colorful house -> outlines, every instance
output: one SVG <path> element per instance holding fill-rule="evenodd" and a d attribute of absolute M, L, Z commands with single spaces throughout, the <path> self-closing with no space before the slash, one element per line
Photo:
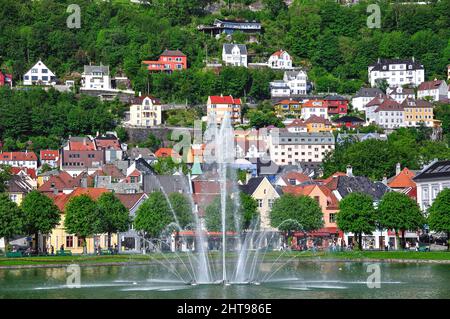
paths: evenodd
<path fill-rule="evenodd" d="M 142 63 L 147 65 L 150 72 L 156 72 L 161 71 L 171 73 L 174 71 L 177 71 L 187 69 L 187 57 L 184 53 L 179 50 L 168 50 L 166 49 L 160 56 L 157 61 L 142 61 Z"/>
<path fill-rule="evenodd" d="M 330 96 L 326 96 L 323 100 L 324 104 L 328 109 L 328 114 L 329 116 L 336 115 L 343 115 L 347 114 L 349 101 L 343 97 L 338 95 L 328 95 Z"/>
<path fill-rule="evenodd" d="M 307 132 L 314 132 L 312 133 L 319 132 L 330 132 L 334 130 L 334 129 L 331 122 L 327 119 L 316 115 L 312 115 L 305 121 L 307 128 Z"/>
<path fill-rule="evenodd" d="M 274 105 L 274 108 L 278 116 L 287 117 L 292 116 L 297 118 L 301 116 L 301 102 L 295 100 L 291 100 L 285 99 L 280 101 Z"/>
<path fill-rule="evenodd" d="M 12 76 L 13 75 L 4 73 L 0 70 L 0 86 L 8 85 L 12 86 Z"/>

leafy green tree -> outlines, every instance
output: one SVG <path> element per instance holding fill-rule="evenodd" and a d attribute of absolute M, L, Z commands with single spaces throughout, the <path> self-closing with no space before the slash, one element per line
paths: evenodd
<path fill-rule="evenodd" d="M 153 152 L 154 152 L 161 147 L 162 143 L 162 141 L 153 134 L 151 133 L 149 133 L 146 140 L 144 142 L 140 143 L 139 142 L 139 147 L 143 147 L 148 148 Z"/>
<path fill-rule="evenodd" d="M 221 199 L 218 195 L 205 209 L 205 219 L 206 227 L 208 231 L 213 231 L 217 232 L 222 231 L 222 214 Z M 227 231 L 236 231 L 236 223 L 233 212 L 234 210 L 234 205 L 233 201 L 229 195 L 226 200 L 225 225 Z"/>
<path fill-rule="evenodd" d="M 99 210 L 100 226 L 99 233 L 107 233 L 108 237 L 108 248 L 111 247 L 111 236 L 113 233 L 124 232 L 128 230 L 131 223 L 130 215 L 128 210 L 118 198 L 112 192 L 108 192 L 103 194 L 98 198 L 97 202 L 98 210 Z"/>
<path fill-rule="evenodd" d="M 10 166 L 4 165 L 0 165 L 0 193 L 5 192 L 6 188 L 6 183 L 10 180 L 11 176 L 11 170 Z"/>
<path fill-rule="evenodd" d="M 5 247 L 8 248 L 9 239 L 15 235 L 19 235 L 24 231 L 25 217 L 23 213 L 20 209 L 15 203 L 11 201 L 8 195 L 4 193 L 0 193 L 0 238 L 4 238 L 5 243 Z"/>
<path fill-rule="evenodd" d="M 64 225 L 67 233 L 74 234 L 82 240 L 83 252 L 85 255 L 87 251 L 86 242 L 86 238 L 93 236 L 95 234 L 100 232 L 101 228 L 99 210 L 95 201 L 87 195 L 83 194 L 70 199 L 65 208 L 65 216 Z"/>
<path fill-rule="evenodd" d="M 402 234 L 402 239 L 401 244 L 402 248 L 405 248 L 405 230 L 417 230 L 424 226 L 425 221 L 420 209 L 415 200 L 402 193 L 396 192 L 389 192 L 384 194 L 378 206 L 377 215 L 377 222 L 385 228 L 395 230 L 396 236 L 398 241 L 400 231 Z"/>
<path fill-rule="evenodd" d="M 260 110 L 258 110 L 252 109 L 254 110 L 250 110 L 247 114 L 247 118 L 249 119 L 250 125 L 252 127 L 254 127 L 258 129 L 261 128 L 268 126 L 273 125 L 277 127 L 284 127 L 284 125 L 281 120 L 276 115 L 274 111 L 265 112 Z"/>
<path fill-rule="evenodd" d="M 323 225 L 323 213 L 318 203 L 314 199 L 307 196 L 296 196 L 292 194 L 284 194 L 276 199 L 273 204 L 270 214 L 271 222 L 271 226 L 279 229 L 283 231 L 306 231 L 304 232 L 320 229 Z"/>
<path fill-rule="evenodd" d="M 240 192 L 240 210 L 242 218 L 243 225 L 242 226 L 243 229 L 249 229 L 252 225 L 257 219 L 258 215 L 258 205 L 256 200 L 250 195 L 246 193 L 242 192 Z"/>
<path fill-rule="evenodd" d="M 21 204 L 20 207 L 25 216 L 25 228 L 28 234 L 33 234 L 35 238 L 35 249 L 38 250 L 38 239 L 39 233 L 48 234 L 59 224 L 60 218 L 60 212 L 58 208 L 54 203 L 52 199 L 36 190 L 34 190 L 26 195 Z"/>
<path fill-rule="evenodd" d="M 142 203 L 137 212 L 137 214 L 134 220 L 134 225 L 136 230 L 144 232 L 146 236 L 149 236 L 154 238 L 159 237 L 161 233 L 170 223 L 174 221 L 171 213 L 170 208 L 164 196 L 161 192 L 154 192 L 149 195 L 149 198 Z"/>
<path fill-rule="evenodd" d="M 168 197 L 172 208 L 177 218 L 179 225 L 183 229 L 194 221 L 193 218 L 192 208 L 191 203 L 187 197 L 183 194 L 179 193 L 171 193 Z"/>
<path fill-rule="evenodd" d="M 376 216 L 372 198 L 369 195 L 360 193 L 351 193 L 342 199 L 339 204 L 339 212 L 337 215 L 337 224 L 340 229 L 345 232 L 352 232 L 354 235 L 354 242 L 356 242 L 360 251 L 362 248 L 362 233 L 370 235 L 376 228 Z"/>
<path fill-rule="evenodd" d="M 448 244 L 448 250 L 450 250 L 450 189 L 446 188 L 441 191 L 438 195 L 434 201 L 432 205 L 428 210 L 429 214 L 427 221 L 430 228 L 431 229 L 437 232 L 444 232 L 447 234 Z"/>

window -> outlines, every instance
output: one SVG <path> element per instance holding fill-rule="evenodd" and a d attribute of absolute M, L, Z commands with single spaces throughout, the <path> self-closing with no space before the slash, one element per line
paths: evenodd
<path fill-rule="evenodd" d="M 263 200 L 261 199 L 257 199 L 258 207 L 261 208 L 262 208 L 263 204 Z"/>
<path fill-rule="evenodd" d="M 335 223 L 336 221 L 336 213 L 330 213 L 329 216 L 329 223 Z"/>
<path fill-rule="evenodd" d="M 73 246 L 73 236 L 66 236 L 66 247 L 68 248 L 72 248 Z"/>

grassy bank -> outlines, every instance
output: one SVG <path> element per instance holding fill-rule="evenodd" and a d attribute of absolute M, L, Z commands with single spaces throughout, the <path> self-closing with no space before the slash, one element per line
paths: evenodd
<path fill-rule="evenodd" d="M 392 261 L 399 260 L 424 261 L 428 260 L 435 261 L 450 261 L 450 252 L 426 252 L 404 251 L 361 251 L 339 252 L 313 252 L 308 251 L 304 252 L 269 252 L 265 255 L 265 259 L 273 260 L 278 258 L 283 259 L 293 258 L 295 260 L 347 260 L 362 261 L 379 260 Z M 5 266 L 37 266 L 66 265 L 74 263 L 83 265 L 96 264 L 144 263 L 154 261 L 162 261 L 166 259 L 170 259 L 179 258 L 176 254 L 170 253 L 163 254 L 157 253 L 156 254 L 140 255 L 123 255 L 103 256 L 87 255 L 34 257 L 12 258 L 0 257 L 0 267 Z M 181 253 L 178 255 L 184 258 L 188 258 L 187 254 Z M 219 256 L 219 252 L 212 252 L 211 256 Z M 234 254 L 230 253 L 231 258 Z"/>

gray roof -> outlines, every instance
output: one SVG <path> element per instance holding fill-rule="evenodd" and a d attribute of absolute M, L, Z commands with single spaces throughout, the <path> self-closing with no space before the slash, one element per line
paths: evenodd
<path fill-rule="evenodd" d="M 247 184 L 243 185 L 240 186 L 240 189 L 245 193 L 249 195 L 252 195 L 264 179 L 266 177 L 253 177 L 248 180 Z"/>
<path fill-rule="evenodd" d="M 226 43 L 224 44 L 223 45 L 223 50 L 224 50 L 226 54 L 231 54 L 232 50 L 235 47 L 233 46 L 238 46 L 239 49 L 241 54 L 244 55 L 248 54 L 247 53 L 247 49 L 246 45 L 240 44 L 230 44 Z"/>
<path fill-rule="evenodd" d="M 100 66 L 92 65 L 85 65 L 84 68 L 84 74 L 91 74 L 95 72 L 96 73 L 103 73 L 103 75 L 109 75 L 109 66 L 105 66 L 101 65 Z"/>
<path fill-rule="evenodd" d="M 378 88 L 360 88 L 356 93 L 354 97 L 374 97 L 384 93 Z"/>
<path fill-rule="evenodd" d="M 7 190 L 10 193 L 27 193 L 31 191 L 32 190 L 32 186 L 21 177 L 17 175 L 12 175 L 10 179 L 6 182 Z"/>
<path fill-rule="evenodd" d="M 129 157 L 129 158 L 134 160 L 140 157 L 141 157 L 147 160 L 154 159 L 155 157 L 153 153 L 149 148 L 135 147 L 130 149 L 129 149 L 126 151 Z"/>
<path fill-rule="evenodd" d="M 159 191 L 163 190 L 167 194 L 178 192 L 186 193 L 189 192 L 189 181 L 186 176 L 178 175 L 153 175 L 144 175 L 143 180 L 143 187 L 145 193 L 150 193 L 155 191 Z"/>
<path fill-rule="evenodd" d="M 450 179 L 450 160 L 447 160 L 443 161 L 437 161 L 433 162 L 422 170 L 420 173 L 413 178 L 414 181 L 418 181 L 437 178 L 445 178 Z"/>
<path fill-rule="evenodd" d="M 423 65 L 413 58 L 414 59 L 379 59 L 374 63 L 373 64 L 369 65 L 373 67 L 372 71 L 388 71 L 389 69 L 389 65 L 396 64 L 405 64 L 407 65 L 406 70 L 411 70 L 424 69 Z M 409 69 L 409 65 L 411 65 L 413 69 Z M 386 69 L 383 69 L 384 66 L 386 66 Z"/>
<path fill-rule="evenodd" d="M 257 168 L 257 174 L 260 175 L 276 175 L 281 167 L 276 164 L 276 163 L 270 160 L 262 160 L 259 158 L 250 158 L 248 159 L 251 163 L 256 164 Z"/>
<path fill-rule="evenodd" d="M 360 176 L 351 176 L 353 177 L 345 176 L 338 176 L 337 190 L 343 199 L 346 196 L 351 193 L 355 193 L 357 192 L 366 194 L 371 196 L 375 201 L 379 201 L 386 192 L 390 191 L 389 187 L 381 182 L 372 182 L 368 177 Z"/>

